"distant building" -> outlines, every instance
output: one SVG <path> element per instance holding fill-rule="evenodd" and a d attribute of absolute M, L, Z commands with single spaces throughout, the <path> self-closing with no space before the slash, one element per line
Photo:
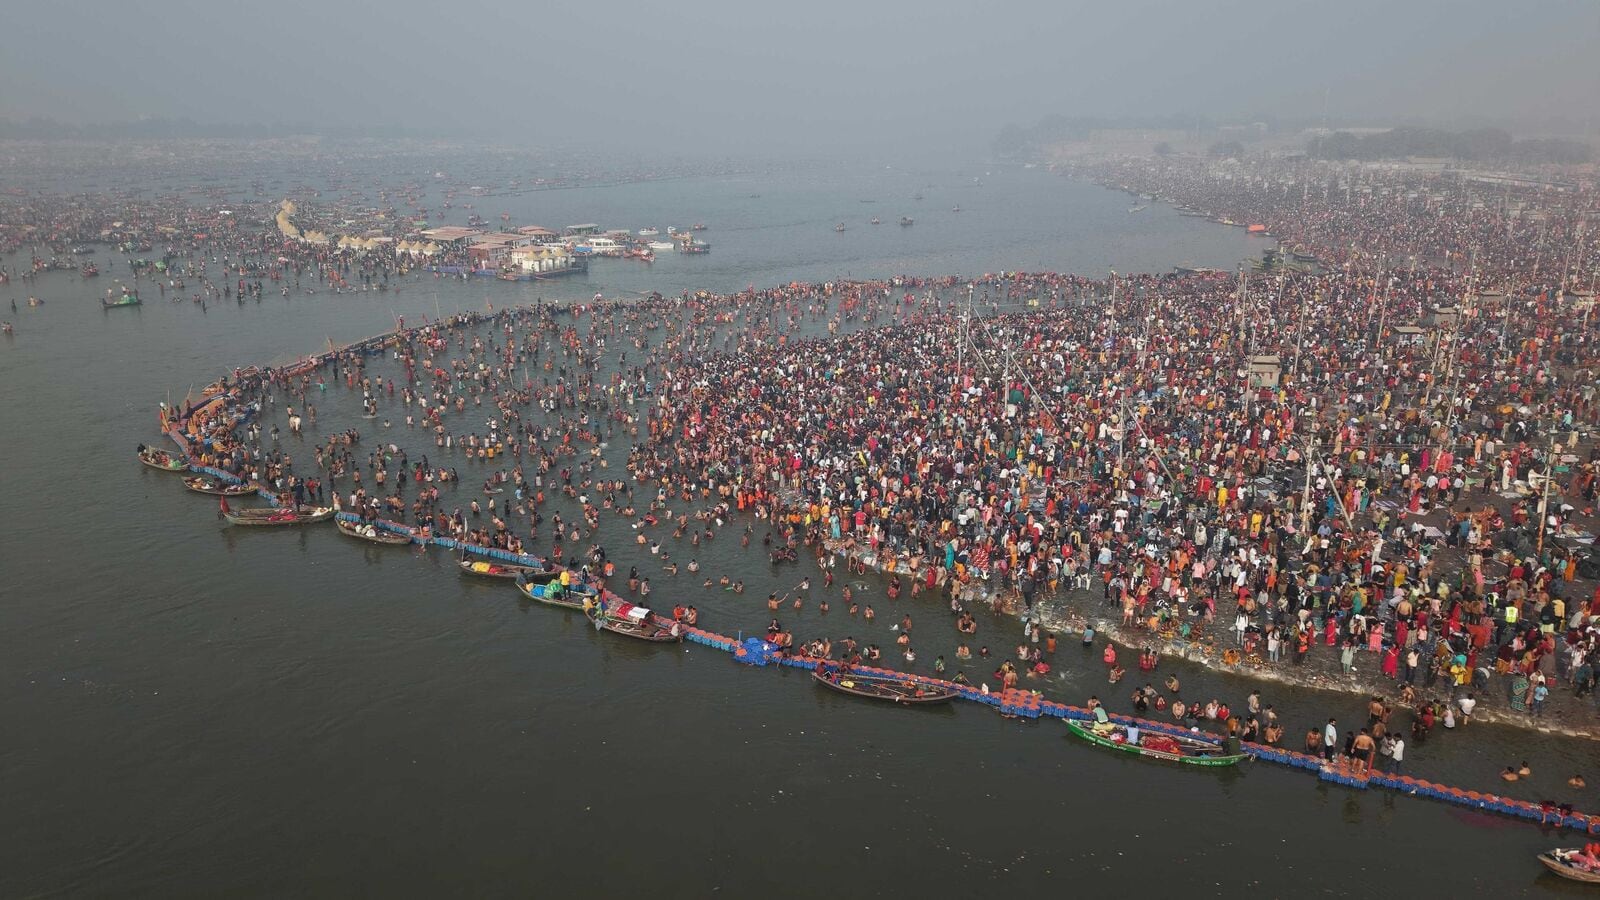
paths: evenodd
<path fill-rule="evenodd" d="M 559 272 L 572 268 L 574 264 L 574 256 L 562 246 L 550 244 L 531 244 L 509 249 L 507 256 L 509 263 L 524 272 L 531 273 L 546 273 Z"/>
<path fill-rule="evenodd" d="M 476 238 L 482 234 L 481 229 L 469 228 L 457 226 L 442 226 L 421 231 L 420 235 L 425 239 L 447 248 L 458 246 L 463 246 L 469 241 Z"/>
<path fill-rule="evenodd" d="M 561 242 L 561 237 L 557 232 L 541 226 L 531 225 L 521 227 L 516 230 L 518 234 L 528 238 L 535 244 L 555 244 Z"/>

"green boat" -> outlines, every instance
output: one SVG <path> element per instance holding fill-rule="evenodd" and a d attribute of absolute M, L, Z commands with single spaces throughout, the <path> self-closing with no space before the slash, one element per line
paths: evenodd
<path fill-rule="evenodd" d="M 107 309 L 120 307 L 137 306 L 142 304 L 142 300 L 136 295 L 125 295 L 114 301 L 101 299 L 102 307 Z"/>
<path fill-rule="evenodd" d="M 1159 732 L 1150 732 L 1114 723 L 1098 724 L 1069 720 L 1065 723 L 1073 734 L 1092 743 L 1115 750 L 1185 764 L 1216 767 L 1234 765 L 1246 757 L 1245 753 L 1231 752 L 1220 741 L 1200 736 L 1177 736 Z"/>

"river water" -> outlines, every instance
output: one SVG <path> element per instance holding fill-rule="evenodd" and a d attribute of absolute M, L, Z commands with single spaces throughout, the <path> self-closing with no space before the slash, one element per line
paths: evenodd
<path fill-rule="evenodd" d="M 401 293 L 301 296 L 201 308 L 151 299 L 142 308 L 101 311 L 96 299 L 124 264 L 95 281 L 56 273 L 25 289 L 48 303 L 13 315 L 19 334 L 0 341 L 1 711 L 0 896 L 432 896 L 818 894 L 929 896 L 938 893 L 1181 890 L 1194 894 L 1545 893 L 1577 888 L 1543 874 L 1531 854 L 1560 840 L 1535 828 L 1383 792 L 1326 787 L 1302 773 L 1249 764 L 1225 773 L 1178 771 L 1073 743 L 1059 722 L 1011 722 L 970 703 L 939 711 L 887 709 L 818 690 L 801 671 L 742 668 L 708 647 L 646 645 L 592 631 L 579 616 L 526 603 L 506 584 L 461 579 L 448 553 L 362 546 L 331 529 L 234 529 L 217 522 L 211 501 L 131 459 L 134 444 L 156 439 L 154 407 L 241 365 L 276 364 L 435 314 L 516 303 L 844 277 L 1051 269 L 1099 274 L 1191 264 L 1227 268 L 1262 249 L 1259 240 L 1160 207 L 1130 214 L 1128 196 L 1032 171 L 885 172 L 736 176 L 521 194 L 480 201 L 484 214 L 559 226 L 584 220 L 631 228 L 706 221 L 709 256 L 595 261 L 587 274 L 548 284 L 413 278 Z M 1411 772 L 1486 790 L 1503 764 L 1532 759 L 1537 773 L 1517 796 L 1557 796 L 1566 775 L 1592 759 L 1592 745 L 1475 725 L 1411 751 Z M 710 545 L 668 549 L 748 583 L 743 597 L 658 574 L 656 598 L 696 603 L 705 627 L 733 635 L 765 626 L 767 591 L 788 591 L 812 563 L 773 569 L 758 544 L 739 548 L 736 523 Z M 919 670 L 955 646 L 942 609 L 926 597 L 889 604 L 878 578 L 852 579 L 881 615 L 874 626 L 814 607 L 780 614 L 799 636 L 848 634 L 894 649 L 889 624 L 908 611 L 918 619 Z M 1330 714 L 1354 725 L 1360 698 L 1267 686 L 1288 727 L 1286 745 Z M 1071 703 L 1108 690 L 1097 661 L 1064 644 L 1050 694 Z M 1178 665 L 1192 696 L 1209 691 L 1239 703 L 1250 684 Z M 354 397 L 334 388 L 319 405 L 322 430 L 360 425 Z M 650 571 L 624 524 L 608 515 L 602 536 L 616 561 Z M 979 639 L 1003 658 L 1019 636 L 1014 621 L 982 617 Z M 482 467 L 454 460 L 466 477 L 455 504 L 466 505 Z M 396 431 L 384 435 L 417 453 L 434 449 Z M 314 434 L 292 451 L 309 460 Z"/>

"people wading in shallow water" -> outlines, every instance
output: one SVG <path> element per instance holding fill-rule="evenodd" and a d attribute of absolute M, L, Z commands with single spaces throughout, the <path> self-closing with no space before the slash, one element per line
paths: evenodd
<path fill-rule="evenodd" d="M 1560 536 L 1592 529 L 1596 353 L 1583 312 L 1560 303 L 1562 283 L 1532 284 L 1529 224 L 1492 219 L 1460 185 L 1445 206 L 1399 202 L 1413 184 L 1402 174 L 1360 205 L 1215 181 L 1191 167 L 1106 163 L 1133 183 L 1269 225 L 1277 237 L 1324 259 L 1324 274 L 1283 271 L 1261 278 L 1198 273 L 1093 278 L 1047 273 L 833 282 L 465 315 L 406 329 L 395 339 L 320 356 L 309 369 L 230 373 L 226 386 L 253 426 L 211 409 L 186 419 L 208 463 L 285 490 L 312 472 L 364 510 L 440 535 L 602 572 L 607 543 L 631 567 L 643 559 L 669 574 L 726 526 L 765 534 L 746 578 L 846 559 L 839 597 L 860 628 L 875 628 L 873 585 L 904 613 L 924 595 L 950 608 L 959 642 L 974 634 L 985 609 L 1031 614 L 1042 597 L 1073 606 L 1092 648 L 1097 627 L 1153 671 L 1152 647 L 1192 647 L 1195 657 L 1246 675 L 1291 653 L 1290 676 L 1311 679 L 1334 673 L 1401 701 L 1400 719 L 1364 726 L 1376 747 L 1413 717 L 1415 748 L 1440 724 L 1470 740 L 1482 715 L 1560 715 L 1560 704 L 1593 689 L 1599 643 L 1592 590 Z M 255 268 L 332 291 L 398 279 L 398 260 L 296 245 L 280 251 L 229 225 L 203 247 L 232 269 Z M 1474 280 L 1525 285 L 1497 314 L 1463 317 L 1445 402 L 1416 397 L 1416 384 L 1435 384 L 1435 353 L 1395 331 L 1444 297 L 1473 293 Z M 310 402 L 409 426 L 376 432 L 396 445 L 291 421 Z M 969 311 L 1013 357 L 996 372 L 948 337 Z M 1401 267 L 1351 252 L 1351 236 L 1381 236 L 1417 249 L 1421 262 Z M 161 283 L 183 298 L 218 276 L 187 249 Z M 824 565 L 817 603 L 807 603 L 810 584 L 785 596 L 795 627 L 819 625 L 834 569 Z M 1203 694 L 1181 702 L 1175 675 L 1167 684 L 1171 714 L 1215 722 Z M 1539 227 L 1575 228 L 1585 210 L 1561 199 Z M 924 621 L 916 645 L 938 655 L 941 626 Z M 1122 677 L 1115 646 L 1100 647 L 1108 679 Z M 1025 644 L 1011 670 L 1043 677 Z M 1252 323 L 1278 323 L 1241 342 L 1240 308 Z M 626 587 L 642 600 L 650 585 L 633 570 Z M 460 502 L 462 472 L 483 491 Z M 1273 352 L 1290 367 L 1251 371 Z M 1350 727 L 1352 761 L 1367 743 Z M 1339 733 L 1319 746 L 1337 756 Z"/>

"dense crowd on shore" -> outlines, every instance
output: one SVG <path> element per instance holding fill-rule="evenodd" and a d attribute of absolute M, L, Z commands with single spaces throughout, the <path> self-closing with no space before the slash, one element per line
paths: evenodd
<path fill-rule="evenodd" d="M 966 637 L 982 602 L 1024 616 L 1024 640 L 993 674 L 998 689 L 1050 672 L 1064 605 L 1140 646 L 1140 669 L 1154 669 L 1157 647 L 1188 646 L 1225 665 L 1355 669 L 1392 683 L 1359 746 L 1381 748 L 1394 704 L 1416 709 L 1414 729 L 1478 714 L 1478 698 L 1537 716 L 1552 696 L 1591 696 L 1600 659 L 1599 595 L 1589 554 L 1596 490 L 1596 348 L 1578 273 L 1598 257 L 1576 222 L 1596 211 L 1594 186 L 1510 191 L 1434 176 L 1305 170 L 1303 163 L 1270 164 L 1221 180 L 1209 163 L 1123 162 L 1097 176 L 1239 221 L 1257 221 L 1327 266 L 1317 270 L 1087 277 L 1042 273 L 810 284 L 464 316 L 405 329 L 383 347 L 333 353 L 299 377 L 240 371 L 244 399 L 298 427 L 330 386 L 361 392 L 370 415 L 433 446 L 402 448 L 393 436 L 364 453 L 353 428 L 295 462 L 272 435 L 211 423 L 206 461 L 276 487 L 461 539 L 586 566 L 642 600 L 661 544 L 709 540 L 744 513 L 768 524 L 773 559 L 811 551 L 831 593 L 837 559 L 886 573 L 889 599 L 935 593 L 950 607 L 959 661 L 992 654 Z M 403 273 L 392 257 L 284 244 L 273 235 L 209 221 L 205 255 L 222 258 L 224 273 L 379 282 Z M 1259 739 L 1282 740 L 1283 727 L 1256 707 L 1231 717 L 1223 704 L 1140 690 L 1134 702 Z M 774 595 L 769 635 L 787 651 L 884 662 L 878 647 L 783 628 Z M 603 548 L 593 539 L 606 513 L 635 522 L 638 549 Z M 944 673 L 944 657 L 918 662 L 909 620 L 895 637 L 904 667 Z M 482 479 L 485 500 L 450 509 L 438 486 Z M 610 470 L 602 443 L 627 442 L 626 472 Z M 172 257 L 191 273 L 207 264 L 186 251 Z M 1111 681 L 1123 674 L 1113 647 L 1104 659 Z M 385 377 L 373 351 L 399 366 Z M 840 584 L 840 606 L 858 605 Z"/>

